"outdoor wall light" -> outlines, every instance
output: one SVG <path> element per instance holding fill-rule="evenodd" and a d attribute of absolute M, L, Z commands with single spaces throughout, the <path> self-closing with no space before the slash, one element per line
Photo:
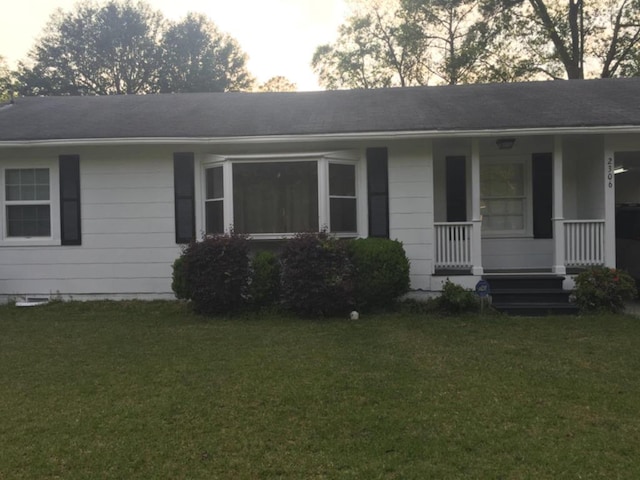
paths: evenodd
<path fill-rule="evenodd" d="M 619 174 L 624 173 L 628 171 L 629 170 L 621 166 L 617 167 L 615 167 L 614 172 L 614 174 Z"/>
<path fill-rule="evenodd" d="M 513 138 L 501 138 L 496 140 L 496 145 L 497 145 L 499 149 L 504 150 L 513 148 L 514 145 L 516 140 Z"/>

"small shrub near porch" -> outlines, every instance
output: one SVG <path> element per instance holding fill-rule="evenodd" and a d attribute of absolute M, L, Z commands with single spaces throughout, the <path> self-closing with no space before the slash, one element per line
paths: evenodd
<path fill-rule="evenodd" d="M 607 312 L 618 313 L 624 311 L 625 301 L 635 298 L 637 294 L 635 282 L 629 274 L 621 270 L 598 266 L 590 268 L 580 273 L 575 280 L 575 292 L 576 302 L 583 312 Z"/>

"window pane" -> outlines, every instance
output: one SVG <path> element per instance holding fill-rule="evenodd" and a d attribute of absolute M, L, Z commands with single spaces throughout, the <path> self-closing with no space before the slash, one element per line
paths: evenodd
<path fill-rule="evenodd" d="M 50 200 L 49 181 L 49 169 L 44 168 L 42 169 L 9 169 L 5 171 L 5 199 L 11 201 L 18 201 L 23 200 L 27 201 L 36 200 Z"/>
<path fill-rule="evenodd" d="M 35 184 L 35 169 L 21 169 L 20 172 L 20 183 L 23 185 L 27 184 L 31 184 L 31 185 Z"/>
<path fill-rule="evenodd" d="M 356 207 L 356 200 L 348 198 L 330 198 L 330 212 L 331 232 L 357 232 Z"/>
<path fill-rule="evenodd" d="M 495 164 L 493 165 L 486 165 L 481 168 L 481 192 L 482 196 L 498 197 L 505 196 L 519 196 L 524 195 L 524 166 L 521 164 Z"/>
<path fill-rule="evenodd" d="M 20 183 L 20 170 L 16 169 L 7 169 L 5 173 L 5 181 L 6 185 L 19 185 Z"/>
<path fill-rule="evenodd" d="M 35 183 L 41 185 L 48 185 L 49 183 L 49 171 L 48 169 L 44 169 L 40 168 L 42 169 L 35 169 Z"/>
<path fill-rule="evenodd" d="M 355 196 L 355 165 L 347 165 L 330 163 L 329 166 L 329 183 L 330 195 L 335 196 Z"/>
<path fill-rule="evenodd" d="M 206 170 L 206 199 L 218 199 L 223 198 L 224 194 L 223 181 L 223 167 L 214 167 Z"/>
<path fill-rule="evenodd" d="M 13 185 L 9 186 L 9 184 L 6 188 L 5 196 L 7 201 L 20 200 L 20 187 L 17 185 Z"/>
<path fill-rule="evenodd" d="M 237 233 L 288 233 L 318 230 L 318 179 L 316 162 L 275 162 L 273 163 L 239 163 L 233 165 L 234 228 Z"/>
<path fill-rule="evenodd" d="M 212 201 L 206 202 L 205 207 L 206 224 L 205 229 L 206 234 L 213 234 L 224 233 L 223 204 L 223 200 L 218 200 L 216 201 Z"/>
<path fill-rule="evenodd" d="M 50 236 L 50 207 L 47 205 L 12 205 L 7 207 L 7 231 L 9 237 L 23 237 Z"/>
<path fill-rule="evenodd" d="M 50 195 L 49 190 L 49 185 L 47 184 L 45 185 L 37 185 L 35 188 L 35 200 L 49 200 Z"/>

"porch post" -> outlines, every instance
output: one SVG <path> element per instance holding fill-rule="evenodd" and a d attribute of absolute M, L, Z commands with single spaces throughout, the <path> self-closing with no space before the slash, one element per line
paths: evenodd
<path fill-rule="evenodd" d="M 614 171 L 615 153 L 607 137 L 605 137 L 604 150 L 604 218 L 605 225 L 604 230 L 604 266 L 611 268 L 616 268 L 615 231 L 615 175 Z"/>
<path fill-rule="evenodd" d="M 552 268 L 553 272 L 560 275 L 566 274 L 565 259 L 565 240 L 564 223 L 563 200 L 563 154 L 562 137 L 558 135 L 554 137 L 553 164 L 553 225 L 554 247 L 554 264 Z"/>
<path fill-rule="evenodd" d="M 478 139 L 472 139 L 471 167 L 471 204 L 472 240 L 471 250 L 472 274 L 479 276 L 483 274 L 482 259 L 481 228 L 482 224 L 480 204 L 480 156 Z"/>

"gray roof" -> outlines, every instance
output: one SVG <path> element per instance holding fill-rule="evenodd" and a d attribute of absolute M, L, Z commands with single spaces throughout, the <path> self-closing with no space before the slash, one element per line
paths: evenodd
<path fill-rule="evenodd" d="M 14 104 L 0 107 L 0 141 L 52 140 L 57 139 L 198 138 L 393 132 L 452 132 L 570 127 L 640 126 L 640 78 L 449 86 L 337 91 L 282 93 L 202 93 L 124 96 L 44 97 L 18 97 Z"/>

